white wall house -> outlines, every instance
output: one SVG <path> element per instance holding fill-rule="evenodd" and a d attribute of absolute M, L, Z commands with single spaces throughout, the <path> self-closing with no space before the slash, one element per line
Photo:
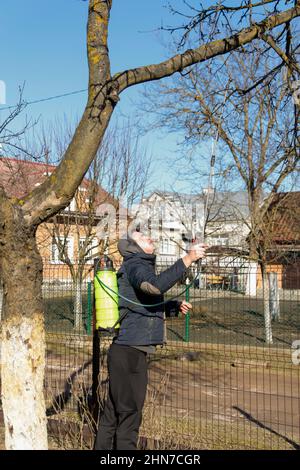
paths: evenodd
<path fill-rule="evenodd" d="M 208 270 L 217 268 L 232 271 L 237 268 L 241 274 L 241 282 L 245 291 L 251 291 L 252 296 L 256 280 L 251 275 L 251 290 L 247 276 L 250 267 L 248 261 L 237 253 L 247 250 L 246 238 L 249 232 L 249 212 L 246 192 L 205 192 L 198 195 L 190 195 L 167 192 L 155 191 L 142 201 L 139 214 L 144 226 L 148 227 L 151 235 L 157 242 L 157 262 L 163 264 L 171 264 L 184 254 L 187 245 L 183 240 L 183 235 L 192 234 L 203 235 L 204 218 L 207 214 L 207 223 L 205 229 L 205 242 L 211 247 L 216 247 L 215 255 L 211 254 L 201 265 L 206 266 Z M 252 265 L 251 273 L 256 272 Z"/>
<path fill-rule="evenodd" d="M 157 262 L 164 264 L 171 264 L 184 254 L 187 244 L 183 239 L 184 235 L 198 233 L 202 231 L 204 209 L 203 198 L 200 196 L 195 196 L 166 192 L 154 191 L 151 195 L 141 201 L 141 207 L 139 215 L 144 225 L 147 224 L 152 237 L 157 242 Z"/>

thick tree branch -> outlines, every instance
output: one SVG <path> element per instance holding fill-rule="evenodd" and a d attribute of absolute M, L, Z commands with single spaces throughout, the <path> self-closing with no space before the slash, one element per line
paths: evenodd
<path fill-rule="evenodd" d="M 89 70 L 89 100 L 92 105 L 96 96 L 98 91 L 102 89 L 103 85 L 110 80 L 110 63 L 108 49 L 108 27 L 112 2 L 112 0 L 90 0 L 87 30 L 87 47 Z"/>
<path fill-rule="evenodd" d="M 289 153 L 291 152 L 287 152 L 287 154 L 285 154 L 273 163 L 265 173 L 262 173 L 262 175 L 260 179 L 260 182 L 263 183 L 268 180 L 269 177 L 273 174 L 274 174 L 277 169 L 281 164 L 282 163 L 289 158 Z"/>
<path fill-rule="evenodd" d="M 113 79 L 118 85 L 119 93 L 129 87 L 137 84 L 160 79 L 181 71 L 187 67 L 207 60 L 220 55 L 230 52 L 239 48 L 262 36 L 266 32 L 286 23 L 299 16 L 300 16 L 300 6 L 298 3 L 295 7 L 271 16 L 259 23 L 254 24 L 249 28 L 243 29 L 238 33 L 223 39 L 213 41 L 194 49 L 190 49 L 181 54 L 176 55 L 165 61 L 158 64 L 148 65 L 125 71 L 115 75 Z"/>
<path fill-rule="evenodd" d="M 112 114 L 115 103 L 111 98 L 110 75 L 110 69 L 107 45 L 107 37 L 109 18 L 112 0 L 90 0 L 87 33 L 89 73 L 89 93 L 87 105 L 80 122 L 61 162 L 52 175 L 22 201 L 20 201 L 27 224 L 37 225 L 68 205 L 76 191 L 91 163 L 97 151 Z"/>

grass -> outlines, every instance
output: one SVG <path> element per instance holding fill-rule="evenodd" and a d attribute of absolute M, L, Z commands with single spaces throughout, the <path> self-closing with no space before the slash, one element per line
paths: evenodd
<path fill-rule="evenodd" d="M 66 293 L 58 296 L 48 297 L 44 298 L 45 322 L 47 331 L 71 333 L 74 332 L 74 300 L 70 292 L 68 292 L 68 296 Z M 88 315 L 88 300 L 87 295 L 83 295 L 83 302 L 82 306 L 83 314 L 83 319 L 86 330 L 87 325 Z"/>
<path fill-rule="evenodd" d="M 207 450 L 272 450 L 294 449 L 292 443 L 284 437 L 279 436 L 269 431 L 257 428 L 254 424 L 242 423 L 223 423 L 204 420 L 197 422 L 182 418 L 162 417 L 158 417 L 150 424 L 145 418 L 141 430 L 141 434 L 148 442 L 148 449 L 173 450 L 194 450 L 198 449 Z"/>
<path fill-rule="evenodd" d="M 192 342 L 243 345 L 248 345 L 265 346 L 265 334 L 263 310 L 263 304 L 261 299 L 252 299 L 239 296 L 225 297 L 220 294 L 219 296 L 210 298 L 203 298 L 203 300 L 195 299 L 193 303 L 194 308 L 190 316 L 189 340 Z M 281 317 L 279 322 L 272 321 L 273 345 L 285 348 L 290 348 L 293 341 L 299 339 L 300 333 L 300 301 L 290 300 L 280 301 Z M 179 341 L 183 341 L 186 336 L 184 319 L 168 321 L 168 336 L 170 340 Z"/>
<path fill-rule="evenodd" d="M 263 309 L 262 299 L 254 299 L 231 293 L 231 296 L 224 296 L 223 292 L 218 292 L 216 296 L 210 297 L 206 296 L 201 299 L 195 297 L 192 299 L 193 307 L 190 317 L 190 325 L 189 338 L 190 342 L 265 346 L 265 339 Z M 281 317 L 279 322 L 272 321 L 273 345 L 285 348 L 290 348 L 293 341 L 299 339 L 300 333 L 300 300 L 280 300 Z M 69 292 L 57 296 L 44 298 L 46 328 L 48 332 L 55 332 L 74 333 L 74 305 L 73 298 Z M 184 319 L 180 316 L 177 320 L 167 319 L 168 339 L 174 341 L 183 342 L 186 336 Z M 86 333 L 87 327 L 87 312 L 88 306 L 87 295 L 83 295 L 83 317 Z"/>

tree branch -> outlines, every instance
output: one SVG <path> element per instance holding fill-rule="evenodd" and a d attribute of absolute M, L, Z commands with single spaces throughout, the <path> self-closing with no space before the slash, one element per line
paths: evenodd
<path fill-rule="evenodd" d="M 188 67 L 195 64 L 232 51 L 261 37 L 266 31 L 271 30 L 278 26 L 286 23 L 299 16 L 300 16 L 300 6 L 298 3 L 295 7 L 280 13 L 272 15 L 261 22 L 254 24 L 251 27 L 243 29 L 238 33 L 223 39 L 213 41 L 194 49 L 190 49 L 181 54 L 176 55 L 165 61 L 158 64 L 148 65 L 125 71 L 117 74 L 113 77 L 113 81 L 117 83 L 119 93 L 127 88 L 134 85 L 167 77 Z"/>
<path fill-rule="evenodd" d="M 39 187 L 34 190 L 21 202 L 25 220 L 27 224 L 36 225 L 44 221 L 68 205 L 89 167 L 97 151 L 108 124 L 114 108 L 115 103 L 111 98 L 110 70 L 107 45 L 108 25 L 112 0 L 89 0 L 89 12 L 87 32 L 89 72 L 89 89 L 88 102 L 80 122 L 61 162 L 49 178 L 44 181 Z"/>
<path fill-rule="evenodd" d="M 300 74 L 300 67 L 296 62 L 291 60 L 287 55 L 276 43 L 272 35 L 263 34 L 261 37 L 268 45 L 272 47 L 272 48 L 278 55 L 291 71 L 295 71 Z"/>

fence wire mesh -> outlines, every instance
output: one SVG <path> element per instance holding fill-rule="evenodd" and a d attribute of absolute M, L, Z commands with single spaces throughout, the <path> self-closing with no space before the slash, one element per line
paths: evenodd
<path fill-rule="evenodd" d="M 300 376 L 299 355 L 296 347 L 300 348 L 300 308 L 299 271 L 270 269 L 277 274 L 264 290 L 258 270 L 248 268 L 201 267 L 201 273 L 193 283 L 195 272 L 189 273 L 189 297 L 193 307 L 188 321 L 180 315 L 166 320 L 168 344 L 149 357 L 149 383 L 139 441 L 140 448 L 155 449 L 300 449 L 300 415 L 299 404 Z M 93 273 L 89 266 L 81 283 L 75 282 L 64 265 L 45 265 L 43 289 L 47 343 L 45 387 L 51 446 L 62 448 L 91 448 L 93 444 L 93 433 L 97 424 L 95 410 L 90 407 L 96 372 L 99 377 L 97 392 L 100 411 L 103 406 L 107 387 L 106 355 L 111 337 L 100 337 L 100 348 L 93 334 Z M 181 293 L 180 299 L 185 299 L 186 278 L 182 280 L 167 293 L 168 299 Z M 266 314 L 270 314 L 271 322 L 272 343 L 267 343 Z M 159 265 L 158 272 L 166 269 L 168 265 Z"/>

